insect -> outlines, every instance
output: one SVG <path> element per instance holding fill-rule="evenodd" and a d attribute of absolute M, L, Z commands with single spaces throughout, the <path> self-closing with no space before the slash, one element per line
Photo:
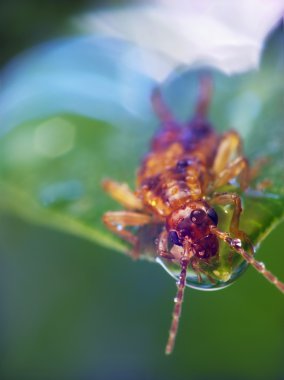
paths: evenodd
<path fill-rule="evenodd" d="M 239 189 L 243 192 L 248 188 L 250 182 L 259 170 L 259 165 L 249 166 L 248 161 L 243 154 L 241 139 L 237 132 L 230 130 L 223 134 L 218 134 L 207 119 L 207 115 L 212 93 L 212 83 L 208 77 L 200 79 L 199 93 L 194 115 L 190 121 L 183 124 L 177 122 L 163 100 L 159 89 L 154 90 L 152 96 L 153 109 L 161 121 L 161 126 L 151 142 L 151 149 L 142 162 L 137 175 L 137 187 L 133 193 L 126 184 L 121 184 L 111 180 L 105 180 L 103 186 L 106 192 L 125 207 L 125 211 L 106 212 L 103 217 L 104 224 L 112 231 L 132 245 L 129 255 L 134 259 L 139 259 L 141 241 L 131 228 L 153 225 L 161 226 L 156 241 L 156 254 L 159 259 L 178 269 L 177 290 L 168 341 L 166 347 L 166 354 L 170 354 L 174 348 L 188 273 L 193 276 L 197 285 L 207 281 L 213 289 L 229 283 L 231 279 L 230 273 L 225 276 L 219 271 L 221 261 L 226 263 L 227 267 L 233 266 L 234 260 L 241 260 L 245 265 L 250 264 L 268 280 L 284 293 L 284 284 L 254 258 L 254 249 L 247 234 L 239 228 L 242 205 L 241 196 L 236 192 L 219 190 L 233 181 L 237 181 Z M 227 233 L 219 228 L 219 214 L 216 210 L 227 205 L 231 206 L 232 210 Z M 228 250 L 228 255 L 221 255 L 221 244 Z"/>

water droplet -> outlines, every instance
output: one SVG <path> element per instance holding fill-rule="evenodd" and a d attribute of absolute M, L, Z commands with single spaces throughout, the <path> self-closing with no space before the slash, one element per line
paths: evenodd
<path fill-rule="evenodd" d="M 205 291 L 221 289 L 229 285 L 237 279 L 245 270 L 248 264 L 241 255 L 235 253 L 233 262 L 232 259 L 232 250 L 229 246 L 225 245 L 220 249 L 218 257 L 215 257 L 214 260 L 208 262 L 200 257 L 199 262 L 202 266 L 202 274 L 197 272 L 199 271 L 188 265 L 186 277 L 186 286 Z M 180 263 L 175 261 L 171 261 L 157 256 L 156 260 L 175 280 L 178 287 L 180 279 L 179 281 L 181 268 Z"/>
<path fill-rule="evenodd" d="M 240 248 L 242 247 L 242 243 L 240 239 L 233 239 L 231 242 L 231 246 L 235 248 Z"/>
<path fill-rule="evenodd" d="M 177 303 L 178 302 L 178 298 L 176 296 L 174 299 L 174 303 Z"/>
<path fill-rule="evenodd" d="M 265 271 L 265 264 L 263 262 L 259 262 L 258 261 L 257 266 L 260 272 L 261 270 L 261 272 Z"/>

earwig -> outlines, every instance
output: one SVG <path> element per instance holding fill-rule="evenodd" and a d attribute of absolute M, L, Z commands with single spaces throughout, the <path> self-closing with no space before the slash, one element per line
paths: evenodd
<path fill-rule="evenodd" d="M 128 255 L 134 259 L 138 259 L 140 255 L 140 240 L 128 227 L 140 227 L 152 224 L 161 224 L 163 228 L 157 240 L 157 256 L 180 267 L 180 272 L 177 283 L 178 287 L 166 351 L 169 355 L 174 348 L 181 312 L 188 268 L 192 268 L 200 282 L 205 275 L 213 285 L 215 280 L 201 266 L 218 260 L 220 240 L 232 251 L 241 256 L 243 260 L 252 266 L 284 294 L 284 284 L 254 258 L 254 248 L 245 232 L 239 228 L 242 205 L 240 196 L 236 193 L 217 191 L 233 180 L 237 180 L 242 191 L 246 190 L 259 168 L 249 166 L 248 161 L 243 154 L 241 139 L 237 132 L 231 130 L 223 134 L 217 134 L 207 119 L 207 114 L 210 103 L 212 88 L 211 80 L 205 76 L 200 82 L 199 98 L 195 110 L 194 117 L 188 122 L 181 124 L 176 121 L 172 113 L 165 104 L 160 92 L 156 87 L 152 94 L 152 106 L 161 122 L 161 127 L 151 142 L 151 149 L 142 162 L 137 174 L 137 186 L 134 193 L 126 184 L 121 184 L 111 180 L 104 180 L 103 187 L 108 193 L 125 207 L 126 211 L 108 212 L 104 214 L 103 221 L 109 229 L 131 244 L 132 248 Z M 218 227 L 218 215 L 214 207 L 231 205 L 233 209 L 229 232 L 223 232 Z"/>

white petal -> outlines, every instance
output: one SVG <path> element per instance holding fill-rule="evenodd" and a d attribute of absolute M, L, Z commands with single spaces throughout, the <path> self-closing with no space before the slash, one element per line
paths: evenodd
<path fill-rule="evenodd" d="M 134 125 L 138 123 L 149 122 L 149 117 L 151 117 L 149 96 L 155 83 L 149 77 L 144 75 L 137 64 L 131 63 L 133 48 L 123 41 L 119 43 L 110 39 L 105 39 L 93 36 L 65 39 L 51 42 L 31 50 L 12 61 L 0 74 L 0 136 L 14 127 L 28 121 L 48 117 L 62 113 L 69 113 L 83 115 L 110 123 L 114 125 Z"/>
<path fill-rule="evenodd" d="M 151 51 L 159 53 L 163 58 L 165 65 L 159 69 L 149 61 L 143 61 L 147 73 L 160 80 L 164 78 L 171 70 L 180 65 L 211 66 L 230 74 L 257 67 L 263 44 L 263 40 L 284 14 L 284 0 L 240 0 L 236 1 L 218 0 L 189 1 L 181 0 L 156 0 L 150 5 L 120 9 L 113 11 L 105 11 L 83 16 L 78 22 L 80 29 L 86 32 L 98 32 L 105 35 L 123 38 Z"/>

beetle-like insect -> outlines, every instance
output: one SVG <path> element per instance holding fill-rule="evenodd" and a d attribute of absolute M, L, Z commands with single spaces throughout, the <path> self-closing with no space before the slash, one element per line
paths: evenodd
<path fill-rule="evenodd" d="M 242 203 L 239 194 L 235 192 L 220 192 L 220 188 L 237 179 L 242 192 L 246 190 L 252 178 L 257 172 L 257 165 L 250 167 L 242 151 L 241 139 L 237 132 L 231 130 L 221 135 L 216 132 L 208 121 L 206 117 L 211 98 L 212 86 L 210 79 L 203 77 L 200 82 L 199 97 L 193 118 L 183 125 L 179 124 L 165 104 L 158 89 L 153 90 L 152 101 L 153 107 L 161 122 L 161 127 L 152 140 L 150 153 L 145 157 L 138 171 L 136 191 L 132 192 L 128 186 L 111 180 L 105 180 L 103 186 L 108 193 L 128 210 L 104 213 L 103 220 L 107 227 L 132 245 L 129 255 L 136 260 L 140 256 L 140 239 L 130 228 L 145 226 L 149 224 L 162 225 L 156 241 L 157 257 L 179 268 L 178 287 L 168 341 L 166 347 L 166 354 L 172 353 L 178 328 L 188 271 L 195 275 L 198 284 L 208 280 L 213 288 L 230 282 L 230 276 L 221 275 L 217 268 L 221 258 L 219 252 L 219 242 L 229 248 L 229 255 L 225 257 L 229 266 L 236 258 L 250 264 L 281 291 L 284 292 L 284 284 L 265 268 L 264 264 L 255 260 L 253 247 L 246 233 L 239 228 Z M 218 227 L 218 215 L 215 208 L 230 205 L 233 209 L 228 232 L 221 231 Z"/>

